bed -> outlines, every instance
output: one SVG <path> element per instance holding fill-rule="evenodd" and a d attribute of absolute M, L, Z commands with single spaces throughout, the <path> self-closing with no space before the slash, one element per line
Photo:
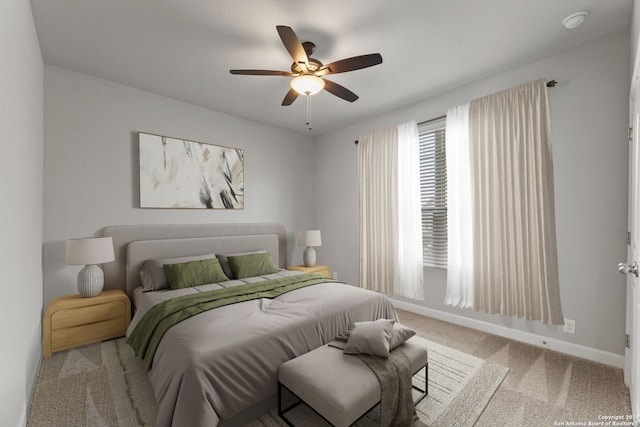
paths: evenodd
<path fill-rule="evenodd" d="M 276 407 L 278 367 L 283 363 L 329 342 L 338 334 L 353 326 L 353 322 L 397 317 L 389 299 L 380 294 L 337 282 L 328 281 L 293 290 L 273 298 L 254 299 L 224 306 L 189 317 L 168 329 L 157 346 L 149 374 L 159 406 L 157 425 L 162 426 L 234 426 L 243 425 L 265 412 Z M 201 295 L 211 289 L 236 289 L 266 280 L 270 284 L 274 279 L 297 280 L 302 273 L 285 270 L 287 255 L 287 233 L 280 224 L 205 224 L 201 225 L 155 225 L 106 227 L 101 234 L 113 237 L 117 261 L 104 265 L 106 289 L 125 289 L 134 303 L 136 313 L 128 332 L 129 337 L 145 313 L 155 305 L 180 295 Z M 182 289 L 142 292 L 139 269 L 147 260 L 172 257 L 251 252 L 257 250 L 267 251 L 278 270 L 270 274 Z"/>

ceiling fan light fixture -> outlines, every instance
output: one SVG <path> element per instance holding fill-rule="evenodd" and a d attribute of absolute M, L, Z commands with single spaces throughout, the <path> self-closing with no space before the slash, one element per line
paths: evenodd
<path fill-rule="evenodd" d="M 305 95 L 313 95 L 317 93 L 323 89 L 325 85 L 324 80 L 314 75 L 310 74 L 306 74 L 297 77 L 291 80 L 290 85 L 294 90 L 300 94 Z"/>
<path fill-rule="evenodd" d="M 230 69 L 231 74 L 258 76 L 277 76 L 294 77 L 290 82 L 291 87 L 287 92 L 281 103 L 282 106 L 289 106 L 301 95 L 307 95 L 307 102 L 309 102 L 310 96 L 324 89 L 331 94 L 346 101 L 351 102 L 358 100 L 358 96 L 348 89 L 330 80 L 321 78 L 328 75 L 349 72 L 374 66 L 383 63 L 382 56 L 378 53 L 361 55 L 342 59 L 326 65 L 316 59 L 310 57 L 316 46 L 311 42 L 301 43 L 299 39 L 291 27 L 279 25 L 276 28 L 283 44 L 293 60 L 290 71 L 263 70 L 257 69 Z"/>

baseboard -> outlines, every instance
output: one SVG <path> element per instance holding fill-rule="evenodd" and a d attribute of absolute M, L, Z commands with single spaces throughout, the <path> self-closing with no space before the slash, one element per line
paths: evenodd
<path fill-rule="evenodd" d="M 589 347 L 514 329 L 438 310 L 403 301 L 392 299 L 393 304 L 396 308 L 429 317 L 478 330 L 536 346 L 553 350 L 558 352 L 596 362 L 622 369 L 624 369 L 625 361 L 624 356 Z"/>

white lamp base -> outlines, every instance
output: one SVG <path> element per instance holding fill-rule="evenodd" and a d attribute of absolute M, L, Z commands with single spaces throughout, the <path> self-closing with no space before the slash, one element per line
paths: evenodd
<path fill-rule="evenodd" d="M 314 248 L 312 247 L 306 247 L 306 248 L 303 253 L 303 261 L 305 266 L 310 267 L 315 265 L 316 261 L 316 252 Z"/>
<path fill-rule="evenodd" d="M 82 297 L 94 297 L 100 294 L 104 285 L 104 274 L 102 269 L 97 265 L 86 265 L 78 274 L 78 291 Z"/>

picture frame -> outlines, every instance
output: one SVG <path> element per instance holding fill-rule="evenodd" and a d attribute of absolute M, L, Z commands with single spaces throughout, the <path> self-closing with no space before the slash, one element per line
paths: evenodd
<path fill-rule="evenodd" d="M 139 170 L 139 208 L 202 209 L 244 209 L 244 153 L 242 149 L 222 146 L 142 132 L 138 132 Z"/>

